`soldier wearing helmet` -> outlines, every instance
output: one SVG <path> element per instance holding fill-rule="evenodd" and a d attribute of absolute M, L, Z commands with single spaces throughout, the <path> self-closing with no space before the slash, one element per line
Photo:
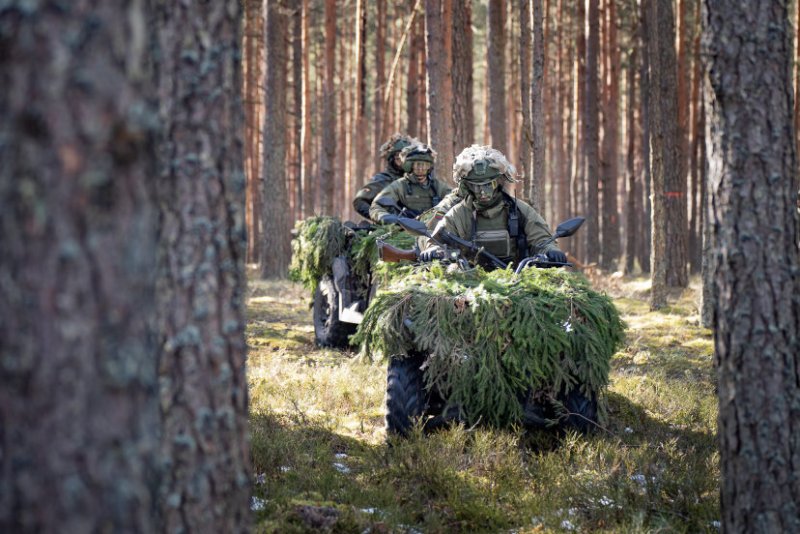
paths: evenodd
<path fill-rule="evenodd" d="M 474 243 L 506 262 L 516 262 L 533 253 L 544 253 L 553 262 L 566 262 L 566 255 L 553 242 L 542 249 L 537 249 L 537 244 L 551 237 L 547 223 L 530 205 L 507 194 L 503 189 L 504 183 L 514 183 L 516 170 L 502 153 L 488 146 L 474 145 L 465 149 L 459 154 L 453 167 L 454 179 L 458 187 L 458 193 L 463 199 L 443 215 L 439 213 L 434 217 L 438 219 L 433 235 L 442 229 Z M 420 256 L 424 262 L 440 256 L 442 249 L 430 241 Z"/>
<path fill-rule="evenodd" d="M 430 147 L 424 144 L 419 143 L 403 148 L 400 156 L 405 174 L 402 178 L 390 184 L 373 201 L 370 210 L 370 218 L 374 221 L 388 223 L 393 221 L 397 214 L 392 213 L 378 201 L 383 198 L 389 198 L 395 201 L 400 208 L 405 208 L 408 216 L 416 216 L 438 204 L 450 190 L 446 185 L 440 182 L 432 176 L 432 172 L 436 154 Z"/>
<path fill-rule="evenodd" d="M 403 176 L 402 162 L 399 157 L 402 149 L 419 141 L 406 135 L 395 133 L 380 147 L 380 155 L 386 164 L 385 169 L 371 178 L 358 192 L 353 200 L 353 205 L 356 212 L 368 219 L 371 204 L 374 199 L 385 187 Z"/>

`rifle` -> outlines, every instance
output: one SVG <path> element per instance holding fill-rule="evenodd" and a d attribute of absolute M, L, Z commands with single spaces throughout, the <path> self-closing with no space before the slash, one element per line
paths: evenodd
<path fill-rule="evenodd" d="M 385 262 L 398 262 L 402 260 L 415 261 L 417 260 L 417 254 L 415 250 L 407 250 L 398 248 L 382 241 L 377 242 L 380 259 Z"/>

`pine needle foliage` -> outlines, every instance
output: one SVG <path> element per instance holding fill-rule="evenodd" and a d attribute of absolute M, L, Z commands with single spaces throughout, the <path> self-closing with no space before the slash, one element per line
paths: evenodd
<path fill-rule="evenodd" d="M 313 293 L 322 277 L 332 274 L 332 266 L 335 256 L 347 255 L 351 271 L 362 283 L 365 288 L 369 288 L 371 275 L 379 262 L 379 255 L 377 241 L 381 240 L 399 248 L 408 249 L 414 245 L 414 238 L 394 225 L 379 225 L 371 229 L 354 229 L 346 227 L 337 217 L 317 216 L 298 222 L 295 227 L 295 237 L 292 242 L 292 259 L 289 272 L 290 279 L 301 284 Z M 388 264 L 381 269 L 381 273 L 388 273 L 394 268 L 395 264 Z"/>
<path fill-rule="evenodd" d="M 624 338 L 624 325 L 610 298 L 593 290 L 583 275 L 555 269 L 527 269 L 518 275 L 504 269 L 487 273 L 478 268 L 465 272 L 447 272 L 438 262 L 427 268 L 415 268 L 404 277 L 392 277 L 392 282 L 373 299 L 353 340 L 360 345 L 362 357 L 375 359 L 402 358 L 413 352 L 427 353 L 426 368 L 427 388 L 437 388 L 450 403 L 460 406 L 469 422 L 485 421 L 500 426 L 518 423 L 522 415 L 522 399 L 533 392 L 543 392 L 552 396 L 578 388 L 585 394 L 594 393 L 604 403 L 603 392 L 608 384 L 609 362 Z"/>

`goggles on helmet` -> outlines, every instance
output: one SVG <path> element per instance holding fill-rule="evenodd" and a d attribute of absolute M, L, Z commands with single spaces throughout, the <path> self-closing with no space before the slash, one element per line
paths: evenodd
<path fill-rule="evenodd" d="M 485 197 L 489 197 L 493 194 L 497 187 L 498 183 L 497 179 L 493 179 L 488 181 L 480 183 L 475 183 L 467 181 L 464 182 L 466 186 L 473 195 L 478 198 Z"/>

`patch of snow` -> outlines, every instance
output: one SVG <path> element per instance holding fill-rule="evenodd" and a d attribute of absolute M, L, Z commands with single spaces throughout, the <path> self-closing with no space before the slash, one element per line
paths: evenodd
<path fill-rule="evenodd" d="M 567 320 L 562 323 L 562 327 L 563 327 L 566 333 L 568 333 L 572 331 L 573 329 L 571 322 L 568 320 Z"/>
<path fill-rule="evenodd" d="M 257 485 L 264 485 L 266 482 L 266 474 L 262 473 L 261 474 L 257 474 L 254 478 L 254 483 Z"/>
<path fill-rule="evenodd" d="M 624 432 L 628 434 L 632 434 L 634 432 L 632 428 L 630 427 L 626 427 L 624 430 Z"/>
<path fill-rule="evenodd" d="M 332 464 L 334 468 L 341 473 L 345 474 L 350 473 L 351 469 L 347 466 L 342 463 L 336 462 Z"/>
<path fill-rule="evenodd" d="M 602 496 L 599 501 L 599 503 L 603 506 L 609 506 L 613 504 L 614 504 L 613 500 L 606 496 Z"/>
<path fill-rule="evenodd" d="M 281 472 L 288 472 L 292 470 L 292 467 L 290 466 L 281 466 L 280 469 Z"/>
<path fill-rule="evenodd" d="M 570 531 L 575 530 L 575 525 L 569 521 L 565 520 L 561 522 L 561 528 L 565 529 Z"/>
<path fill-rule="evenodd" d="M 709 526 L 718 530 L 722 529 L 721 528 L 721 522 L 717 520 L 716 520 L 709 522 Z"/>
<path fill-rule="evenodd" d="M 267 501 L 256 496 L 252 496 L 251 499 L 250 506 L 251 510 L 256 512 L 264 510 L 266 506 Z"/>
<path fill-rule="evenodd" d="M 641 486 L 645 486 L 646 484 L 646 479 L 645 475 L 641 474 L 635 474 L 630 477 L 630 478 Z"/>
<path fill-rule="evenodd" d="M 375 514 L 381 511 L 380 510 L 380 509 L 372 507 L 368 507 L 370 508 L 363 508 L 359 510 L 363 513 L 370 514 Z"/>
<path fill-rule="evenodd" d="M 348 455 L 344 453 L 339 453 L 335 454 L 335 456 L 336 459 L 344 459 L 348 457 Z"/>

